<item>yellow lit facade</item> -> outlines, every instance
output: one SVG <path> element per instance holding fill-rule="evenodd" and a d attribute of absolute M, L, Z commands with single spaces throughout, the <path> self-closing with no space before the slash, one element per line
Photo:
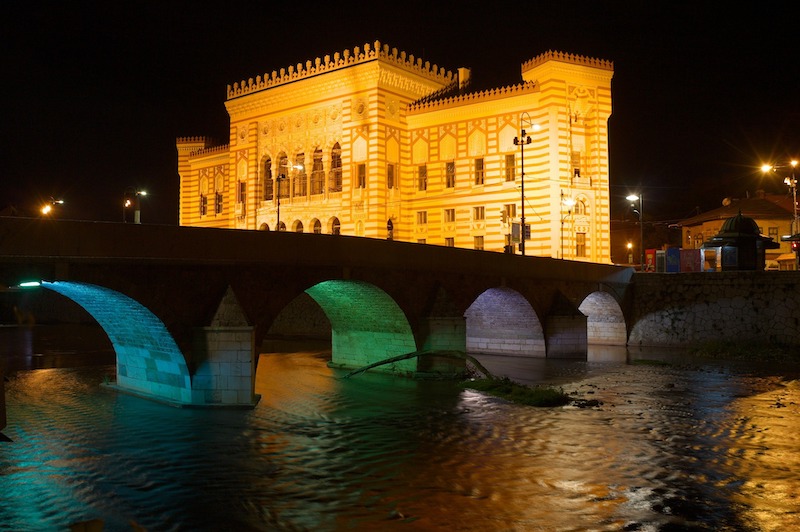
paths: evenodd
<path fill-rule="evenodd" d="M 511 247 L 517 254 L 524 164 L 525 223 L 530 225 L 530 238 L 525 245 L 525 254 L 610 263 L 610 232 L 607 122 L 611 112 L 612 62 L 557 52 L 544 53 L 522 64 L 520 84 L 471 92 L 468 68 L 452 72 L 376 42 L 228 86 L 226 107 L 231 119 L 229 145 L 213 146 L 204 136 L 177 139 L 180 186 L 180 224 L 205 227 L 333 233 L 503 252 Z"/>

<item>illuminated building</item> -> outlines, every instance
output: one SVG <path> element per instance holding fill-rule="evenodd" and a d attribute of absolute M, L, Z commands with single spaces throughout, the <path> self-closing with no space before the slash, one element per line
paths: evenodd
<path fill-rule="evenodd" d="M 521 65 L 521 83 L 479 91 L 471 81 L 471 70 L 462 67 L 453 72 L 377 42 L 229 85 L 225 104 L 230 117 L 229 145 L 215 146 L 204 136 L 177 139 L 181 225 L 260 230 L 280 230 L 341 234 L 516 253 L 522 209 L 521 177 L 524 168 L 524 216 L 530 232 L 525 254 L 610 263 L 608 139 L 613 62 L 558 52 L 546 52 Z M 532 138 L 529 145 L 514 140 L 521 136 Z"/>

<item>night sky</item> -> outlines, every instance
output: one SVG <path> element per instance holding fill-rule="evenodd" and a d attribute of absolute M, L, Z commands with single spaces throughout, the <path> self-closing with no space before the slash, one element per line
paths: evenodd
<path fill-rule="evenodd" d="M 654 1 L 490 2 L 211 2 L 166 0 L 122 2 L 6 2 L 2 18 L 4 91 L 2 121 L 3 164 L 0 173 L 0 210 L 10 204 L 25 212 L 34 212 L 42 200 L 63 197 L 62 218 L 120 221 L 125 187 L 145 188 L 149 193 L 142 208 L 142 223 L 177 223 L 176 136 L 207 135 L 227 143 L 226 85 L 377 40 L 451 70 L 467 65 L 477 80 L 496 80 L 495 87 L 520 82 L 520 63 L 550 49 L 614 61 L 613 114 L 610 123 L 610 168 L 613 217 L 619 217 L 627 209 L 626 194 L 643 189 L 647 219 L 676 220 L 718 206 L 724 196 L 741 196 L 760 188 L 785 194 L 783 180 L 764 181 L 758 168 L 762 160 L 784 161 L 800 155 L 800 63 L 796 11 L 784 2 L 733 3 Z"/>

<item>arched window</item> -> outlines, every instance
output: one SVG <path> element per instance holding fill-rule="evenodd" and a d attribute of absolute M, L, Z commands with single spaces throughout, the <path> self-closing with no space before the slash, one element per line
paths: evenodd
<path fill-rule="evenodd" d="M 286 226 L 284 222 L 280 222 L 277 228 L 278 231 L 286 231 Z"/>
<path fill-rule="evenodd" d="M 307 177 L 306 170 L 304 166 L 304 153 L 299 153 L 295 156 L 294 167 L 292 168 L 293 178 L 293 196 L 306 196 L 307 192 Z"/>
<path fill-rule="evenodd" d="M 331 167 L 329 179 L 329 190 L 332 192 L 342 192 L 342 170 L 341 149 L 339 143 L 336 143 L 331 150 Z"/>
<path fill-rule="evenodd" d="M 262 178 L 263 186 L 262 201 L 273 200 L 273 189 L 272 162 L 270 157 L 267 157 L 264 162 L 263 171 L 263 180 Z"/>
<path fill-rule="evenodd" d="M 574 206 L 574 211 L 576 215 L 585 215 L 587 214 L 587 210 L 585 201 L 582 199 L 577 199 Z"/>
<path fill-rule="evenodd" d="M 265 223 L 263 223 L 259 226 L 259 230 L 264 231 L 269 231 L 269 225 Z"/>
<path fill-rule="evenodd" d="M 389 240 L 393 240 L 393 223 L 391 219 L 390 218 L 387 222 L 387 239 Z"/>
<path fill-rule="evenodd" d="M 311 174 L 311 194 L 314 195 L 322 194 L 324 191 L 324 173 L 322 157 L 322 150 L 318 148 L 314 151 L 313 160 L 313 164 Z"/>
<path fill-rule="evenodd" d="M 312 223 L 312 230 L 314 234 L 321 234 L 322 232 L 322 228 L 321 223 L 318 219 L 314 219 Z"/>
<path fill-rule="evenodd" d="M 339 218 L 335 217 L 331 219 L 330 224 L 330 233 L 334 235 L 339 235 L 340 233 L 340 223 Z"/>
<path fill-rule="evenodd" d="M 201 216 L 205 216 L 207 214 L 208 206 L 208 201 L 207 196 L 209 187 L 207 178 L 203 177 L 200 181 L 200 199 L 199 212 Z"/>
<path fill-rule="evenodd" d="M 299 220 L 296 220 L 293 225 L 293 231 L 298 233 L 302 233 L 304 229 L 303 223 Z"/>

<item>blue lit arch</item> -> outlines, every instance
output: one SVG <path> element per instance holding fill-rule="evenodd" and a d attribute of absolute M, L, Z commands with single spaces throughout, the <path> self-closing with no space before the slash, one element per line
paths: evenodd
<path fill-rule="evenodd" d="M 117 386 L 121 389 L 157 399 L 188 404 L 192 402 L 190 375 L 184 356 L 162 322 L 149 310 L 136 301 L 121 293 L 101 286 L 69 281 L 41 282 L 43 287 L 56 292 L 70 299 L 82 307 L 98 322 L 110 339 L 116 354 Z"/>

